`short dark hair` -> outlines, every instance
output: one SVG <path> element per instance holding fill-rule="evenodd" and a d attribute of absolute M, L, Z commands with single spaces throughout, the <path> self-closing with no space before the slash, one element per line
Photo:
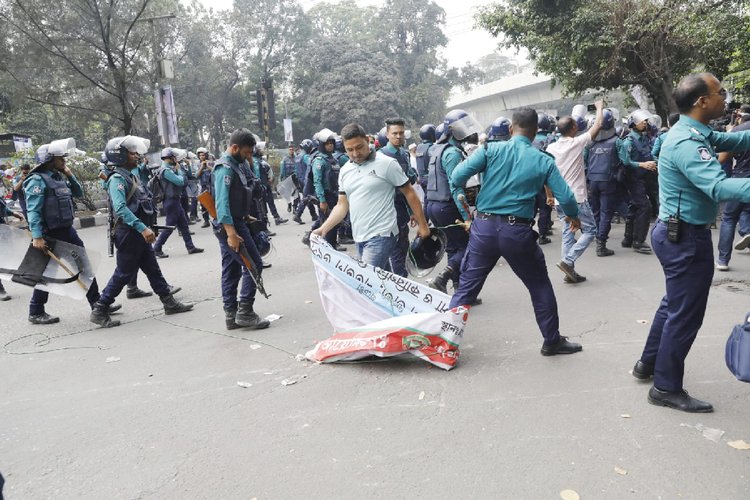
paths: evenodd
<path fill-rule="evenodd" d="M 230 146 L 235 145 L 242 147 L 246 146 L 249 147 L 255 147 L 256 143 L 256 140 L 253 134 L 248 130 L 244 128 L 234 130 L 230 136 L 229 143 Z"/>
<path fill-rule="evenodd" d="M 667 122 L 670 127 L 675 125 L 678 121 L 680 117 L 680 113 L 673 113 L 669 114 Z"/>
<path fill-rule="evenodd" d="M 402 118 L 397 117 L 393 118 L 390 118 L 385 120 L 386 128 L 387 131 L 389 127 L 394 125 L 399 126 L 405 127 L 405 120 Z"/>
<path fill-rule="evenodd" d="M 342 142 L 343 141 L 359 137 L 369 140 L 364 128 L 360 125 L 356 123 L 351 123 L 344 126 L 341 131 Z"/>
<path fill-rule="evenodd" d="M 31 168 L 30 164 L 26 163 L 27 164 L 23 164 L 21 168 L 22 172 L 24 170 L 30 170 Z"/>
<path fill-rule="evenodd" d="M 706 76 L 713 76 L 709 73 L 696 73 L 685 76 L 681 79 L 676 88 L 673 95 L 677 106 L 680 113 L 687 113 L 694 107 L 695 103 L 699 98 L 708 94 L 709 90 L 706 80 Z"/>
<path fill-rule="evenodd" d="M 521 108 L 513 112 L 511 124 L 515 128 L 526 130 L 536 130 L 538 125 L 538 115 L 535 109 L 527 108 Z"/>
<path fill-rule="evenodd" d="M 569 134 L 573 129 L 576 125 L 576 121 L 570 116 L 563 116 L 557 123 L 558 131 L 559 129 L 560 134 L 564 136 Z"/>

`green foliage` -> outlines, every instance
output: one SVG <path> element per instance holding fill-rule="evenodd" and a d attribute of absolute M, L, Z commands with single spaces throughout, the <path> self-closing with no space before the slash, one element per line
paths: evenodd
<path fill-rule="evenodd" d="M 496 4 L 483 8 L 478 18 L 479 25 L 495 36 L 502 37 L 506 46 L 526 48 L 537 69 L 553 76 L 568 93 L 579 94 L 589 89 L 612 89 L 642 85 L 653 99 L 658 112 L 663 116 L 676 109 L 671 90 L 680 77 L 699 69 L 715 72 L 720 78 L 724 75 L 738 44 L 747 43 L 747 15 L 743 13 L 738 1 L 616 0 L 510 0 L 503 4 Z"/>

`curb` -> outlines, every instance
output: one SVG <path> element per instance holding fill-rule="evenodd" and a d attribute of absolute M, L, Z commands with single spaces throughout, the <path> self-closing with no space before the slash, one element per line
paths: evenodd
<path fill-rule="evenodd" d="M 73 226 L 75 229 L 79 229 L 97 226 L 106 225 L 108 217 L 105 213 L 104 215 L 97 215 L 91 216 L 77 217 L 74 219 Z"/>

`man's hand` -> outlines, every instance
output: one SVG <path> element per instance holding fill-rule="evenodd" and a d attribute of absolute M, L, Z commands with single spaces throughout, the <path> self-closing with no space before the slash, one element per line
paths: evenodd
<path fill-rule="evenodd" d="M 63 170 L 62 169 L 63 174 L 67 177 L 72 177 L 73 175 L 73 174 L 69 167 L 65 166 Z"/>
<path fill-rule="evenodd" d="M 581 228 L 581 224 L 580 219 L 577 218 L 565 217 L 565 222 L 566 222 L 570 224 L 570 228 L 572 232 L 575 232 Z"/>
<path fill-rule="evenodd" d="M 327 202 L 324 201 L 320 203 L 319 207 L 321 212 L 323 213 L 327 213 L 329 208 Z"/>
<path fill-rule="evenodd" d="M 141 233 L 144 239 L 147 243 L 152 244 L 156 239 L 155 233 L 148 227 L 141 232 Z"/>
<path fill-rule="evenodd" d="M 317 236 L 325 237 L 326 235 L 327 234 L 323 232 L 323 230 L 322 226 L 317 229 L 313 231 L 312 230 L 312 234 L 319 235 Z"/>
<path fill-rule="evenodd" d="M 472 222 L 471 220 L 467 220 L 465 221 L 460 219 L 456 219 L 455 224 L 460 225 L 462 225 L 464 229 L 466 232 L 470 232 L 470 230 Z"/>
<path fill-rule="evenodd" d="M 654 171 L 657 170 L 657 163 L 654 161 L 649 161 L 645 162 L 639 163 L 639 167 L 650 171 Z"/>
<path fill-rule="evenodd" d="M 546 205 L 550 207 L 554 207 L 555 203 L 555 198 L 553 197 L 547 197 L 546 200 Z"/>
<path fill-rule="evenodd" d="M 240 245 L 244 242 L 244 239 L 236 233 L 228 234 L 227 241 L 229 247 L 235 252 L 239 253 L 240 249 Z"/>
<path fill-rule="evenodd" d="M 21 221 L 25 221 L 25 219 L 22 213 L 20 212 L 12 212 L 12 215 L 16 218 Z"/>
<path fill-rule="evenodd" d="M 423 239 L 428 239 L 431 235 L 431 229 L 427 226 L 420 226 L 418 229 L 418 236 Z"/>
<path fill-rule="evenodd" d="M 43 251 L 46 249 L 46 243 L 44 239 L 45 238 L 33 238 L 32 241 L 33 248 Z"/>

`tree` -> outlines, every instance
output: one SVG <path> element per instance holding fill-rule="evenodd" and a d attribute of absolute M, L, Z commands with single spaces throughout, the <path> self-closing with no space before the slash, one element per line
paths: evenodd
<path fill-rule="evenodd" d="M 506 47 L 525 47 L 538 70 L 552 75 L 567 93 L 579 94 L 589 89 L 612 89 L 642 85 L 653 100 L 657 113 L 664 117 L 677 109 L 671 91 L 679 78 L 699 68 L 714 72 L 721 78 L 726 72 L 735 46 L 747 37 L 747 17 L 739 7 L 742 1 L 702 0 L 687 2 L 676 0 L 510 0 L 504 4 L 494 4 L 480 10 L 478 24 L 495 36 L 503 36 Z"/>

